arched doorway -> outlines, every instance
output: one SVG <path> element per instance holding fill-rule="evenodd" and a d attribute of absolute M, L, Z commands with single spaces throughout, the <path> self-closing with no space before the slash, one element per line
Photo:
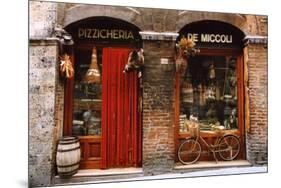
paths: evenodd
<path fill-rule="evenodd" d="M 195 42 L 196 46 L 200 51 L 194 56 L 189 56 L 186 60 L 187 65 L 181 70 L 176 73 L 175 84 L 175 149 L 178 150 L 179 145 L 185 138 L 190 136 L 190 133 L 184 122 L 189 121 L 190 116 L 197 116 L 200 127 L 200 134 L 206 140 L 208 144 L 213 144 L 219 134 L 212 130 L 212 125 L 219 125 L 224 127 L 227 133 L 231 133 L 238 136 L 242 147 L 238 159 L 245 159 L 246 155 L 245 146 L 244 111 L 244 80 L 243 45 L 244 33 L 237 28 L 227 23 L 216 21 L 206 20 L 192 23 L 185 26 L 179 31 L 178 42 L 183 36 Z M 204 152 L 199 160 L 204 161 L 215 160 L 212 154 Z M 203 151 L 207 151 L 202 143 Z M 176 157 L 176 162 L 179 160 Z"/>
<path fill-rule="evenodd" d="M 123 71 L 128 59 L 130 53 L 134 50 L 139 50 L 142 46 L 142 42 L 139 33 L 139 28 L 127 22 L 118 19 L 106 17 L 94 17 L 79 21 L 67 26 L 65 29 L 72 35 L 74 42 L 74 46 L 71 53 L 74 64 L 75 77 L 66 81 L 65 90 L 64 135 L 74 135 L 79 137 L 81 148 L 81 157 L 80 168 L 84 169 L 141 166 L 141 115 L 138 109 L 141 104 L 139 103 L 141 95 L 139 88 L 141 80 L 136 71 L 125 73 Z"/>

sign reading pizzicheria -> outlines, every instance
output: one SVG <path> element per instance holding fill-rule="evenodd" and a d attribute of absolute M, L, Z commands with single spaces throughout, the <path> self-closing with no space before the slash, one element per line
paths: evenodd
<path fill-rule="evenodd" d="M 224 34 L 215 34 L 197 33 L 187 33 L 186 36 L 188 39 L 194 41 L 195 43 L 199 42 L 204 43 L 226 43 L 231 44 L 233 42 L 232 35 Z"/>
<path fill-rule="evenodd" d="M 78 38 L 83 39 L 120 39 L 127 40 L 134 39 L 134 35 L 132 31 L 128 30 L 120 29 L 108 29 L 90 28 L 78 28 L 78 33 L 77 31 Z"/>

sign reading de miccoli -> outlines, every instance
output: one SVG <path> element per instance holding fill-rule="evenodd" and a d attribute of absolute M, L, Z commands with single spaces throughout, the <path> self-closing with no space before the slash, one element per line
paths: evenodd
<path fill-rule="evenodd" d="M 195 42 L 195 43 L 199 42 L 206 43 L 226 43 L 231 44 L 233 41 L 233 37 L 232 35 L 222 34 L 212 34 L 200 33 L 202 34 L 196 33 L 187 33 L 186 36 L 189 39 Z"/>
<path fill-rule="evenodd" d="M 217 22 L 211 21 L 199 21 L 201 22 L 197 22 L 189 24 L 184 27 L 180 30 L 178 39 L 176 40 L 180 40 L 181 37 L 185 37 L 195 42 L 197 46 L 197 47 L 202 48 L 206 47 L 207 48 L 235 48 L 240 49 L 243 44 L 242 41 L 244 35 L 242 32 L 238 32 L 238 30 L 233 26 L 232 25 L 216 21 Z"/>

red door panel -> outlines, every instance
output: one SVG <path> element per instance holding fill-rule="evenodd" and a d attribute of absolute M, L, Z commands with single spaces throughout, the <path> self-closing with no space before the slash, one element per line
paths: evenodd
<path fill-rule="evenodd" d="M 103 76 L 102 85 L 102 133 L 101 156 L 102 160 L 101 164 L 102 168 L 137 166 L 140 162 L 139 152 L 142 152 L 138 142 L 141 130 L 138 121 L 139 116 L 138 109 L 138 81 L 137 72 L 123 73 L 124 66 L 127 62 L 131 49 L 125 48 L 103 48 L 103 58 L 102 62 L 103 68 L 102 72 Z"/>

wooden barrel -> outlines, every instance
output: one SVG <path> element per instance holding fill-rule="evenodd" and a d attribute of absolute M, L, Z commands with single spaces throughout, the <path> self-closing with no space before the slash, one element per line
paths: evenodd
<path fill-rule="evenodd" d="M 81 151 L 80 153 L 80 144 L 78 138 L 74 136 L 65 136 L 67 137 L 62 137 L 59 141 L 57 149 L 56 161 L 57 165 L 57 170 L 60 177 L 64 178 L 68 178 L 77 173 L 79 167 Z"/>

